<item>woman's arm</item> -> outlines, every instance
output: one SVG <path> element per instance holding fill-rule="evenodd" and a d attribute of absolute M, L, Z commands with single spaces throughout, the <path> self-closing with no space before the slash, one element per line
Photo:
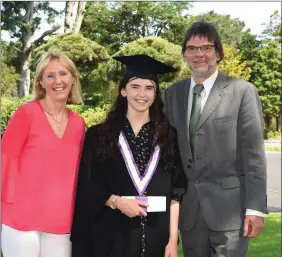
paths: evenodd
<path fill-rule="evenodd" d="M 23 106 L 20 106 L 10 119 L 7 126 L 2 138 L 1 156 L 2 184 L 2 201 L 13 204 L 19 164 L 21 154 L 27 139 L 30 128 L 30 118 Z"/>
<path fill-rule="evenodd" d="M 178 230 L 179 210 L 179 202 L 175 200 L 171 200 L 170 211 L 170 226 L 169 241 L 166 247 L 165 252 L 165 257 L 177 257 L 178 255 L 178 251 L 177 247 L 178 243 Z"/>
<path fill-rule="evenodd" d="M 178 240 L 178 230 L 179 212 L 179 202 L 175 200 L 171 200 L 170 211 L 170 234 L 169 241 L 173 243 L 177 244 Z"/>

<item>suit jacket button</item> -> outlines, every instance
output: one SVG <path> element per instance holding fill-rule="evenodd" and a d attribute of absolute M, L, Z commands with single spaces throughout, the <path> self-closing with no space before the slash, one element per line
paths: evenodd
<path fill-rule="evenodd" d="M 191 168 L 191 165 L 187 165 L 187 168 Z"/>
<path fill-rule="evenodd" d="M 201 183 L 198 179 L 196 182 L 196 184 L 200 184 Z"/>
<path fill-rule="evenodd" d="M 192 159 L 187 160 L 191 163 L 192 163 Z"/>

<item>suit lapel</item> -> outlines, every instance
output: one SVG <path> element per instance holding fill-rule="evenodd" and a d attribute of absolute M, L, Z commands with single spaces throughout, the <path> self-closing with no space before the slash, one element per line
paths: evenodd
<path fill-rule="evenodd" d="M 185 112 L 184 110 L 185 115 L 184 119 L 183 119 L 185 123 L 184 125 L 186 129 L 185 128 L 187 138 L 189 139 L 189 135 L 188 128 L 189 130 L 188 117 L 188 103 L 189 93 L 191 84 L 191 80 L 190 78 L 186 80 L 184 80 L 185 85 L 184 94 L 184 108 Z"/>
<path fill-rule="evenodd" d="M 196 130 L 198 130 L 214 111 L 223 98 L 227 92 L 224 88 L 228 85 L 227 77 L 223 74 L 224 73 L 219 72 L 218 76 L 212 88 L 199 120 L 197 124 L 197 126 Z"/>

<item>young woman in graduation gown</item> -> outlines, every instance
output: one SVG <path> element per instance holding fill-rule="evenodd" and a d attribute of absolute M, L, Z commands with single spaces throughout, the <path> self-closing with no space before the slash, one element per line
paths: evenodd
<path fill-rule="evenodd" d="M 126 72 L 120 83 L 118 96 L 104 123 L 90 127 L 86 133 L 78 177 L 75 206 L 71 236 L 73 257 L 177 257 L 179 203 L 186 189 L 186 177 L 182 169 L 174 130 L 169 125 L 162 112 L 163 105 L 157 78 L 157 74 L 175 71 L 172 67 L 166 65 L 146 55 L 138 55 L 136 56 L 122 56 L 114 58 L 126 65 Z M 150 205 L 150 199 L 155 196 L 165 197 L 164 206 L 158 207 L 154 204 Z M 165 211 L 157 209 L 165 207 Z M 150 208 L 156 211 L 150 213 Z M 130 196 L 134 199 L 124 198 Z"/>

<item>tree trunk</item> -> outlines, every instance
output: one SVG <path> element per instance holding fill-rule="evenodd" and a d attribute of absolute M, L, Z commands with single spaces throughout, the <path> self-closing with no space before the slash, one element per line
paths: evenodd
<path fill-rule="evenodd" d="M 65 14 L 64 29 L 64 33 L 68 33 L 73 31 L 73 27 L 74 23 L 73 18 L 73 14 L 74 6 L 75 2 L 73 1 L 66 1 L 66 9 Z"/>
<path fill-rule="evenodd" d="M 269 132 L 270 130 L 271 121 L 271 117 L 267 116 L 264 118 L 265 122 L 265 128 L 266 132 Z"/>
<path fill-rule="evenodd" d="M 20 63 L 21 61 L 20 68 L 20 72 L 21 80 L 19 81 L 19 85 L 18 96 L 20 97 L 24 97 L 29 95 L 30 85 L 31 81 L 30 76 L 30 71 L 29 66 L 31 54 L 26 55 L 25 53 L 22 53 Z"/>
<path fill-rule="evenodd" d="M 34 12 L 34 2 L 28 2 L 27 0 L 26 5 L 26 12 L 23 18 L 23 22 L 25 25 L 22 35 L 22 41 L 21 39 L 22 45 L 20 61 L 20 72 L 21 80 L 19 80 L 18 85 L 18 96 L 21 97 L 27 96 L 29 95 L 30 83 L 30 71 L 29 66 L 31 51 L 30 52 L 31 46 L 32 33 L 31 28 L 32 19 Z"/>
<path fill-rule="evenodd" d="M 78 7 L 76 17 L 73 28 L 73 32 L 75 33 L 79 33 L 83 19 L 85 12 L 86 2 L 84 1 L 78 3 Z"/>
<path fill-rule="evenodd" d="M 281 128 L 282 116 L 280 111 L 278 117 L 276 117 L 276 131 L 277 131 L 281 132 Z"/>

